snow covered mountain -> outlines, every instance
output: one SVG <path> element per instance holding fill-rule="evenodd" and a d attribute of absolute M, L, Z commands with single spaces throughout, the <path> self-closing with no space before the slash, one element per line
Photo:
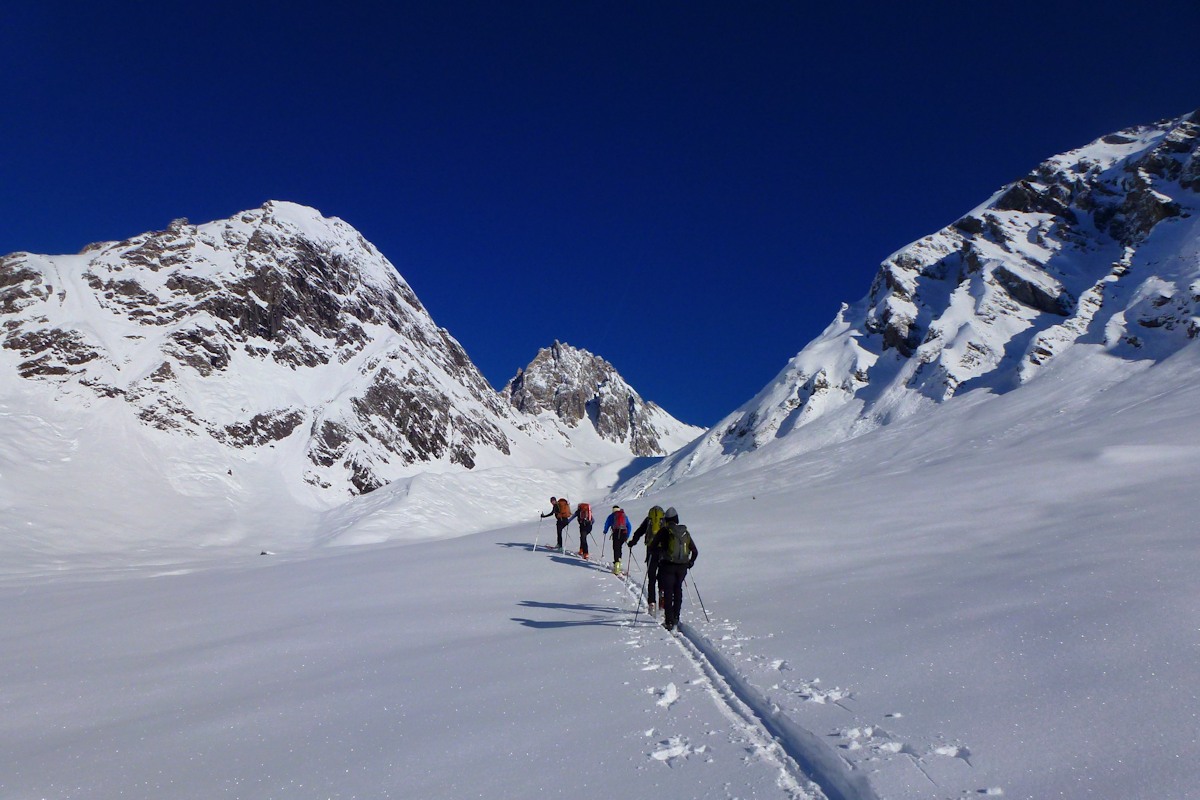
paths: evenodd
<path fill-rule="evenodd" d="M 4 321 L 2 369 L 9 375 L 53 388 L 52 396 L 91 408 L 118 405 L 145 425 L 182 437 L 211 439 L 234 451 L 264 450 L 288 443 L 302 451 L 302 481 L 340 494 L 372 491 L 416 463 L 472 467 L 483 457 L 507 455 L 519 421 L 473 365 L 459 344 L 434 322 L 391 263 L 349 225 L 292 203 L 271 202 L 233 218 L 196 227 L 178 219 L 167 229 L 120 242 L 93 245 L 74 256 L 9 255 L 0 261 L 0 313 Z"/>
<path fill-rule="evenodd" d="M 592 357 L 554 378 L 557 392 L 589 394 L 596 435 L 580 437 L 570 421 L 523 412 L 490 386 L 455 339 L 434 321 L 392 264 L 350 225 L 298 204 L 270 201 L 261 208 L 199 226 L 177 219 L 166 230 L 90 246 L 77 255 L 12 254 L 0 259 L 0 414 L 16 465 L 30 452 L 64 451 L 48 468 L 73 485 L 89 486 L 87 465 L 124 478 L 86 501 L 99 506 L 170 506 L 180 494 L 214 501 L 204 508 L 234 504 L 221 524 L 195 509 L 197 527 L 243 526 L 249 508 L 331 507 L 401 479 L 494 467 L 566 471 L 668 452 L 699 433 L 642 400 L 603 360 Z M 23 494 L 9 484 L 0 494 Z M 67 463 L 80 473 L 69 480 Z"/>
<path fill-rule="evenodd" d="M 758 451 L 769 460 L 843 441 L 980 387 L 1002 393 L 1033 381 L 1048 364 L 1076 346 L 1094 346 L 1119 359 L 1160 360 L 1196 341 L 1200 328 L 1200 113 L 1121 131 L 1044 162 L 951 225 L 896 252 L 882 263 L 866 298 L 841 309 L 826 330 L 799 353 L 767 387 L 693 443 L 636 478 L 626 489 L 639 494 Z"/>
<path fill-rule="evenodd" d="M 541 349 L 532 362 L 514 376 L 502 391 L 516 409 L 526 414 L 551 418 L 561 424 L 569 434 L 579 428 L 591 429 L 601 440 L 623 444 L 636 456 L 663 456 L 681 447 L 703 433 L 703 429 L 680 422 L 654 403 L 644 400 L 621 376 L 609 362 L 587 351 L 555 341 L 551 347 Z"/>

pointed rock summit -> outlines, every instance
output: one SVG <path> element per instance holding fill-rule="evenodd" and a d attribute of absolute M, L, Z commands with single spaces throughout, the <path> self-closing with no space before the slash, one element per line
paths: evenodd
<path fill-rule="evenodd" d="M 660 456 L 671 452 L 702 433 L 702 429 L 681 423 L 655 404 L 645 400 L 628 384 L 608 361 L 585 350 L 555 341 L 551 347 L 541 349 L 531 363 L 510 380 L 502 392 L 519 412 L 532 415 L 551 415 L 569 429 L 589 426 L 602 440 L 625 445 L 635 456 Z"/>

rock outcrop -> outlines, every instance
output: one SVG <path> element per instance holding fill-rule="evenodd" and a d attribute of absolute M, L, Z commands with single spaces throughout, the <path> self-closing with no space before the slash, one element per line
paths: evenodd
<path fill-rule="evenodd" d="M 531 415 L 549 414 L 571 429 L 584 425 L 590 426 L 602 440 L 626 445 L 634 456 L 660 456 L 669 453 L 701 433 L 701 429 L 681 423 L 652 402 L 645 401 L 620 375 L 612 365 L 601 357 L 556 341 L 551 347 L 541 349 L 532 362 L 507 383 L 503 392 L 516 410 Z"/>

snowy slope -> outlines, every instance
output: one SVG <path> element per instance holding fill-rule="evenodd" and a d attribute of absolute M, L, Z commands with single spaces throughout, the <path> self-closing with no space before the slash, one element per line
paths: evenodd
<path fill-rule="evenodd" d="M 637 518 L 653 501 L 677 505 L 703 551 L 692 577 L 713 621 L 707 623 L 691 588 L 684 609 L 685 639 L 673 642 L 643 616 L 632 626 L 633 598 L 617 578 L 577 560 L 529 548 L 552 530 L 546 521 L 440 541 L 281 552 L 271 557 L 200 548 L 136 568 L 65 554 L 58 570 L 24 574 L 11 557 L 0 570 L 2 680 L 10 689 L 0 730 L 0 795 L 17 797 L 212 796 L 317 798 L 463 796 L 819 797 L 805 769 L 842 798 L 1095 797 L 1145 800 L 1196 795 L 1196 653 L 1200 595 L 1192 497 L 1200 463 L 1200 354 L 1192 347 L 1158 363 L 1121 360 L 1095 345 L 1068 353 L 1022 392 L 969 395 L 933 416 L 914 416 L 828 448 L 763 465 L 750 457 L 624 506 Z M 640 546 L 631 583 L 642 578 Z"/>
<path fill-rule="evenodd" d="M 749 456 L 639 501 L 677 504 L 702 538 L 702 592 L 712 611 L 718 592 L 727 596 L 720 612 L 740 620 L 745 663 L 772 700 L 836 742 L 847 757 L 874 772 L 872 781 L 882 797 L 951 797 L 996 788 L 1009 797 L 1192 797 L 1200 784 L 1200 769 L 1189 755 L 1197 747 L 1195 654 L 1200 596 L 1194 577 L 1200 564 L 1192 497 L 1200 465 L 1200 349 L 1191 346 L 1160 362 L 1123 360 L 1093 344 L 1072 350 L 1021 391 L 1001 394 L 972 393 L 930 415 L 917 415 L 847 441 L 785 459 Z"/>
<path fill-rule="evenodd" d="M 844 306 L 824 332 L 800 352 L 766 388 L 696 441 L 639 478 L 629 490 L 639 493 L 702 472 L 756 450 L 773 451 L 775 459 L 838 442 L 930 408 L 977 388 L 1002 393 L 1031 383 L 1047 365 L 1077 345 L 1101 344 L 1111 353 L 1128 360 L 1159 360 L 1195 342 L 1200 326 L 1200 114 L 1122 131 L 1047 161 L 950 226 L 904 248 L 883 262 L 867 297 L 852 306 Z"/>

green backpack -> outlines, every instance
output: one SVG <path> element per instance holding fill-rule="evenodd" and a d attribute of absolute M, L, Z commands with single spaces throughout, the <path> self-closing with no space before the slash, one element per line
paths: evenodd
<path fill-rule="evenodd" d="M 666 525 L 662 533 L 667 537 L 663 551 L 663 559 L 669 564 L 688 564 L 691 559 L 691 538 L 684 524 Z"/>

